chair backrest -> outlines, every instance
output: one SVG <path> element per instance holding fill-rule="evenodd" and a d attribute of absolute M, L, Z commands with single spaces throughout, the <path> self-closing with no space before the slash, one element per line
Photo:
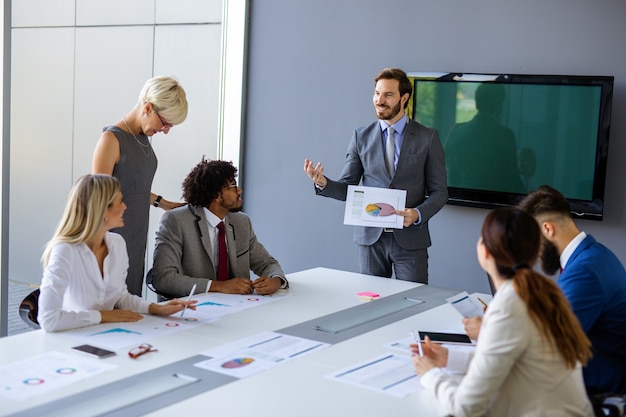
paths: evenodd
<path fill-rule="evenodd" d="M 600 394 L 589 394 L 589 398 L 594 410 L 595 417 L 621 417 L 625 415 L 626 398 L 626 394 L 620 393 L 604 393 Z"/>
<path fill-rule="evenodd" d="M 38 301 L 40 290 L 36 289 L 26 296 L 22 301 L 19 306 L 19 314 L 23 321 L 35 330 L 40 328 L 37 318 L 38 312 Z"/>

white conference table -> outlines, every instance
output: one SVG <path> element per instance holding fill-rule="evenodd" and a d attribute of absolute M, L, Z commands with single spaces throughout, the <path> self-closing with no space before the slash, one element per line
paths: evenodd
<path fill-rule="evenodd" d="M 442 416 L 446 413 L 436 404 L 430 394 L 423 389 L 402 399 L 331 380 L 328 375 L 390 351 L 386 344 L 405 338 L 410 330 L 451 331 L 463 332 L 461 317 L 450 305 L 444 304 L 434 308 L 368 332 L 261 373 L 221 386 L 146 414 L 152 416 L 170 416 L 177 413 L 207 412 L 216 415 L 233 417 L 244 416 L 293 416 L 306 417 L 355 415 L 420 416 Z M 95 388 L 196 355 L 208 349 L 266 331 L 274 331 L 365 303 L 356 294 L 362 291 L 373 291 L 383 297 L 421 286 L 418 284 L 323 268 L 315 268 L 288 275 L 291 296 L 275 302 L 235 313 L 197 327 L 147 341 L 157 348 L 158 352 L 147 354 L 135 360 L 128 358 L 127 348 L 117 351 L 118 355 L 102 360 L 118 366 L 114 369 L 26 401 L 1 400 L 0 416 L 5 416 Z M 50 351 L 70 352 L 70 347 L 76 345 L 76 340 L 59 333 L 48 333 L 38 330 L 0 339 L 0 366 Z M 87 408 L 82 416 L 94 415 L 94 410 Z"/>

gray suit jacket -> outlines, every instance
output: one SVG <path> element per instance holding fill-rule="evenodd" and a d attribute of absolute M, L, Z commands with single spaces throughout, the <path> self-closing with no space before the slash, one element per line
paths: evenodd
<path fill-rule="evenodd" d="M 197 284 L 197 293 L 205 292 L 210 280 L 217 279 L 207 220 L 202 207 L 187 205 L 164 213 L 156 234 L 156 244 L 154 254 L 154 265 L 150 272 L 153 285 L 157 291 L 178 297 L 187 296 L 194 284 Z M 225 220 L 229 261 L 229 277 L 250 277 L 250 269 L 258 276 L 279 276 L 285 279 L 285 275 L 279 264 L 258 241 L 254 232 L 249 218 L 245 213 L 228 213 Z"/>
<path fill-rule="evenodd" d="M 384 188 L 403 189 L 407 191 L 406 208 L 418 208 L 421 214 L 421 224 L 394 230 L 395 239 L 401 247 L 411 250 L 428 248 L 431 244 L 427 221 L 446 204 L 448 196 L 444 152 L 436 129 L 429 128 L 409 119 L 403 133 L 403 141 L 394 177 L 390 177 L 385 166 L 384 148 L 382 134 L 378 121 L 355 130 L 348 148 L 345 165 L 338 181 L 328 180 L 327 186 L 322 190 L 316 188 L 316 192 L 320 195 L 346 201 L 348 184 Z M 383 228 L 356 226 L 353 240 L 359 245 L 371 245 L 379 239 Z"/>

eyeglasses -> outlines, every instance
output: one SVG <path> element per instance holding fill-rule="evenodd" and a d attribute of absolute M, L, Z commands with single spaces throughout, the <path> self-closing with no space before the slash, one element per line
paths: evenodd
<path fill-rule="evenodd" d="M 234 188 L 232 189 L 237 189 L 238 187 L 238 185 L 236 181 L 234 181 L 233 184 L 228 185 L 223 188 L 229 189 Z"/>
<path fill-rule="evenodd" d="M 151 344 L 144 343 L 137 347 L 131 349 L 128 353 L 129 357 L 133 359 L 135 359 L 142 355 L 150 352 L 154 352 L 158 351 L 157 349 L 153 349 Z"/>
<path fill-rule="evenodd" d="M 154 110 L 162 125 L 161 129 L 157 130 L 160 132 L 168 133 L 171 127 L 173 127 L 174 126 L 170 124 L 165 122 L 158 112 L 155 110 Z"/>

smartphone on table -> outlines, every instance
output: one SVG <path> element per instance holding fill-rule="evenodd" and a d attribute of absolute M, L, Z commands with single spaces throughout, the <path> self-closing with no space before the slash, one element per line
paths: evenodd
<path fill-rule="evenodd" d="M 73 351 L 97 358 L 105 358 L 110 357 L 115 355 L 115 352 L 94 346 L 86 344 L 83 345 L 75 346 L 71 348 Z"/>

